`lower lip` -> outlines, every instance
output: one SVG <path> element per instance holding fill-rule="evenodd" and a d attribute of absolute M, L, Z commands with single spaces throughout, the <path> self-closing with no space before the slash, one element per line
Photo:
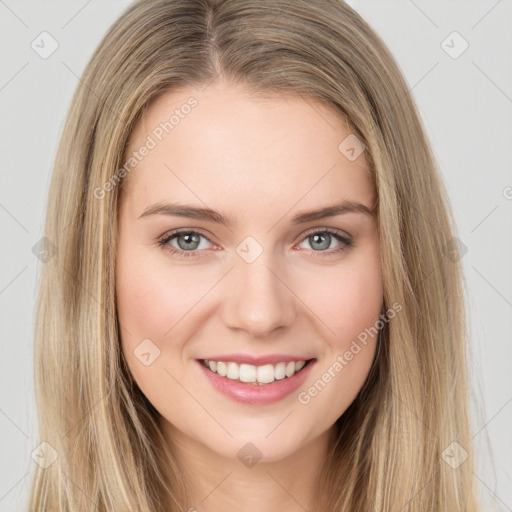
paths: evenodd
<path fill-rule="evenodd" d="M 277 402 L 289 395 L 304 383 L 310 372 L 312 367 L 316 363 L 316 359 L 312 360 L 297 373 L 290 377 L 286 377 L 280 380 L 276 380 L 272 383 L 260 385 L 252 383 L 244 383 L 220 376 L 209 369 L 201 361 L 197 361 L 203 373 L 209 381 L 215 388 L 226 396 L 238 402 L 249 404 L 269 404 Z"/>

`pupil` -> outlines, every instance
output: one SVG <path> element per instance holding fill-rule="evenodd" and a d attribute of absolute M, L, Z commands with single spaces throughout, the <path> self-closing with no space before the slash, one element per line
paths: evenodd
<path fill-rule="evenodd" d="M 313 235 L 313 241 L 314 239 L 313 245 L 318 242 L 318 240 L 323 238 L 324 240 L 324 244 L 320 243 L 321 247 L 318 248 L 325 249 L 329 247 L 329 245 L 330 235 L 326 233 L 327 234 L 321 235 L 317 234 Z"/>
<path fill-rule="evenodd" d="M 193 249 L 197 247 L 198 239 L 196 235 L 188 233 L 180 236 L 182 237 L 178 237 L 178 242 L 181 248 L 184 249 Z M 185 239 L 185 247 L 184 248 L 180 242 L 181 238 Z M 195 244 L 193 243 L 197 244 L 193 247 L 187 246 L 186 244 L 191 244 L 189 243 Z"/>

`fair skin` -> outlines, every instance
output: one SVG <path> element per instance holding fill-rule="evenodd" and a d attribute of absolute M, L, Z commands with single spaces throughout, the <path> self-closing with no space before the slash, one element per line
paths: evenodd
<path fill-rule="evenodd" d="M 376 215 L 353 211 L 294 225 L 291 219 L 299 213 L 349 201 L 374 209 L 376 198 L 364 152 L 351 162 L 337 147 L 352 131 L 334 112 L 315 100 L 279 95 L 259 100 L 240 85 L 218 82 L 204 89 L 189 87 L 167 93 L 152 103 L 133 131 L 128 154 L 142 146 L 154 129 L 192 96 L 199 102 L 131 171 L 120 207 L 116 282 L 117 304 L 124 356 L 139 387 L 161 415 L 161 426 L 194 491 L 188 507 L 210 512 L 238 510 L 278 512 L 320 509 L 314 499 L 317 473 L 326 456 L 335 421 L 343 414 L 364 384 L 375 354 L 376 340 L 372 339 L 307 403 L 300 403 L 298 393 L 306 391 L 347 351 L 360 333 L 377 322 L 382 309 L 383 291 Z M 203 376 L 196 360 L 211 354 L 291 354 L 317 359 L 304 385 L 273 404 L 242 404 L 222 394 Z M 233 221 L 229 227 L 214 221 L 162 214 L 140 216 L 147 207 L 158 202 L 172 202 L 215 210 Z M 159 238 L 182 227 L 198 232 L 193 250 L 190 238 L 176 236 L 165 245 L 190 255 L 183 258 L 158 245 Z M 249 264 L 236 250 L 247 236 L 254 238 L 263 252 Z M 143 364 L 133 351 L 147 338 L 161 353 L 150 365 Z M 258 463 L 246 467 L 236 454 L 250 441 L 262 453 Z M 326 227 L 354 241 L 350 246 L 325 232 Z"/>

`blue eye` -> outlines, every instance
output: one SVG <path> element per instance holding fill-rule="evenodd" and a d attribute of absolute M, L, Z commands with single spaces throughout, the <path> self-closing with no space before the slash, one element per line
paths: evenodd
<path fill-rule="evenodd" d="M 348 249 L 353 246 L 353 239 L 341 231 L 330 228 L 325 228 L 321 230 L 314 230 L 307 233 L 303 237 L 303 241 L 309 241 L 311 246 L 317 246 L 318 250 L 313 249 L 312 252 L 317 256 L 327 256 L 340 253 Z M 197 252 L 201 245 L 201 238 L 211 242 L 207 237 L 198 231 L 194 230 L 178 230 L 165 235 L 158 241 L 158 245 L 164 250 L 179 257 L 185 257 L 198 256 Z M 333 238 L 342 244 L 335 249 L 327 250 L 323 250 L 330 247 Z M 169 244 L 176 239 L 178 247 Z"/>
<path fill-rule="evenodd" d="M 181 231 L 173 232 L 166 236 L 157 243 L 165 250 L 180 257 L 186 257 L 195 256 L 194 251 L 200 247 L 200 239 L 203 238 L 209 241 L 207 237 L 196 231 L 186 231 Z M 175 240 L 178 240 L 178 249 L 168 243 Z"/>
<path fill-rule="evenodd" d="M 322 230 L 317 230 L 305 235 L 304 241 L 308 241 L 310 245 L 314 247 L 316 245 L 319 250 L 314 250 L 315 253 L 321 253 L 316 255 L 323 256 L 323 254 L 330 255 L 340 253 L 350 248 L 353 244 L 352 238 L 344 234 L 340 234 L 340 231 L 331 229 L 326 229 Z M 340 246 L 334 249 L 328 251 L 322 250 L 330 247 L 333 238 L 339 242 L 340 242 Z"/>

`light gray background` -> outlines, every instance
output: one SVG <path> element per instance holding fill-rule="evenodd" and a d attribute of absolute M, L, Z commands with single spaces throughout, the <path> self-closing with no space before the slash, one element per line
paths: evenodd
<path fill-rule="evenodd" d="M 512 511 L 512 266 L 512 58 L 512 1 L 465 1 L 387 0 L 350 0 L 350 4 L 377 30 L 393 52 L 410 86 L 447 185 L 459 227 L 459 237 L 467 250 L 463 257 L 468 287 L 467 303 L 469 315 L 472 385 L 476 398 L 473 418 L 478 464 L 475 473 L 485 510 Z M 67 109 L 84 67 L 105 31 L 130 1 L 30 1 L 0 0 L 0 155 L 1 161 L 0 216 L 2 239 L 0 287 L 1 334 L 0 381 L 0 512 L 24 511 L 34 464 L 31 455 L 38 442 L 33 386 L 33 338 L 35 297 L 40 263 L 31 249 L 42 238 L 45 205 L 52 165 Z M 59 45 L 54 54 L 43 60 L 30 45 L 44 31 L 49 32 Z M 464 43 L 451 32 L 457 31 L 470 47 L 456 59 L 444 51 L 458 52 Z"/>

